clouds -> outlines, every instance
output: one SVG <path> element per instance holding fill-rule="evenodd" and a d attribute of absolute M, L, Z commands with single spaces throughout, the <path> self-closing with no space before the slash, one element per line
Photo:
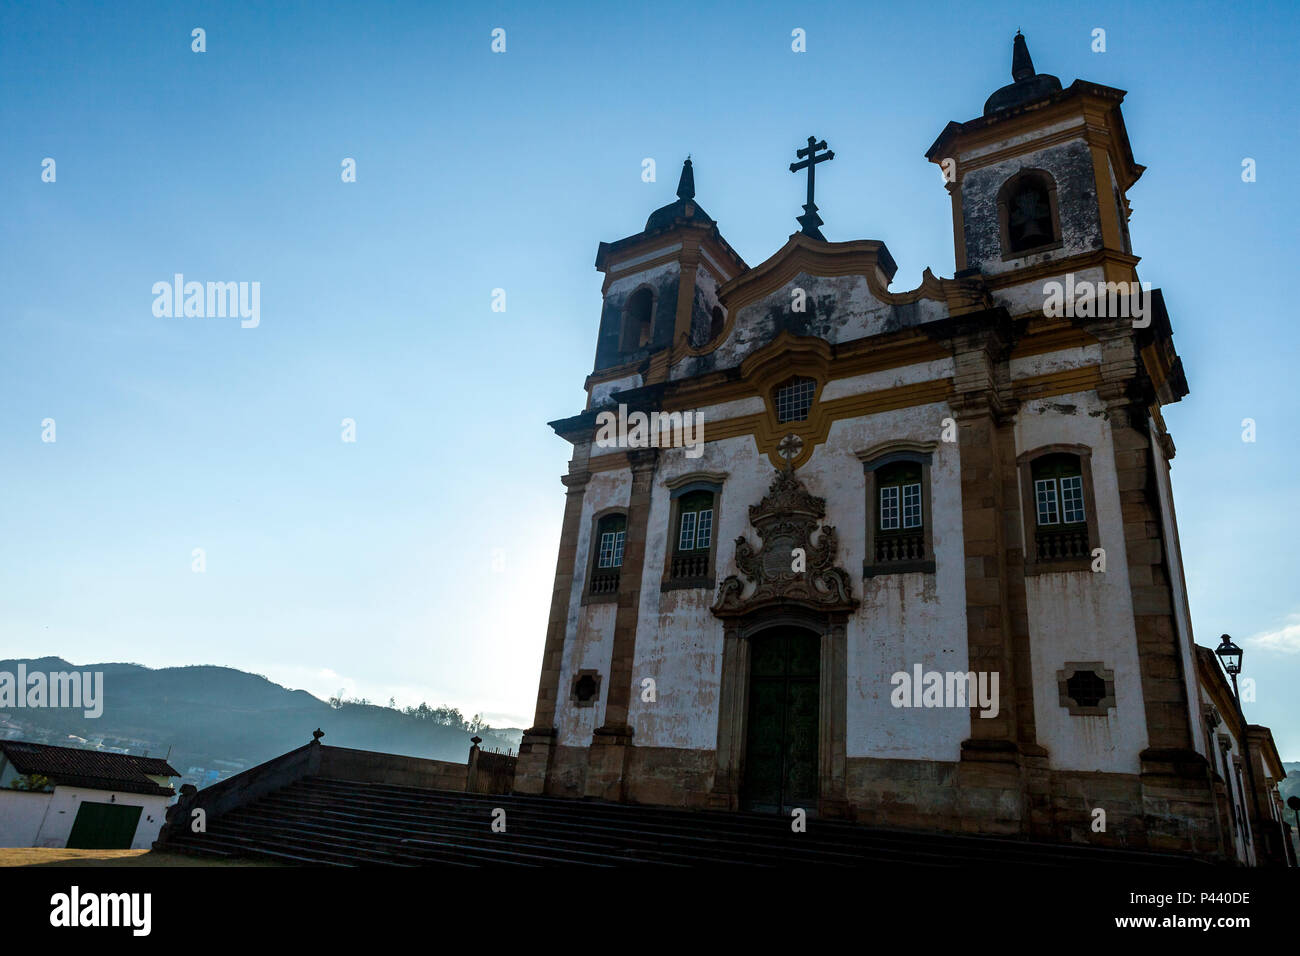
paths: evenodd
<path fill-rule="evenodd" d="M 1300 614 L 1290 614 L 1287 619 L 1288 623 L 1278 628 L 1258 634 L 1246 639 L 1244 643 L 1251 647 L 1264 651 L 1269 651 L 1287 654 L 1300 654 Z"/>

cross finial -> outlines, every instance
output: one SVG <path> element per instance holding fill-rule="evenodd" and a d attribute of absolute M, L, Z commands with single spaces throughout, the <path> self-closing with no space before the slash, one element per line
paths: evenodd
<path fill-rule="evenodd" d="M 807 201 L 804 206 L 805 214 L 796 220 L 802 225 L 802 232 L 821 241 L 826 241 L 818 228 L 824 222 L 817 214 L 817 208 L 814 201 L 815 179 L 815 166 L 820 163 L 834 159 L 833 151 L 828 151 L 822 155 L 815 155 L 818 151 L 827 149 L 827 144 L 824 140 L 818 141 L 815 136 L 809 136 L 806 147 L 797 150 L 796 155 L 803 161 L 790 164 L 790 172 L 796 172 L 806 168 L 808 172 L 807 185 Z"/>
<path fill-rule="evenodd" d="M 777 449 L 779 455 L 785 459 L 785 467 L 787 471 L 792 470 L 792 462 L 801 452 L 803 448 L 803 440 L 794 434 L 787 434 L 779 443 Z"/>

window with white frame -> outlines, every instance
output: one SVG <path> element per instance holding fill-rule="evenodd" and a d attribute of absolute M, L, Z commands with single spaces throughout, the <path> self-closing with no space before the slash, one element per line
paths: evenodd
<path fill-rule="evenodd" d="M 1023 506 L 1023 526 L 1026 531 L 1025 570 L 1027 574 L 1091 569 L 1098 543 L 1096 510 L 1090 476 L 1091 452 L 1085 445 L 1056 445 L 1025 453 L 1018 458 Z"/>
<path fill-rule="evenodd" d="M 591 568 L 584 602 L 598 600 L 615 600 L 619 591 L 627 525 L 626 515 L 622 513 L 612 513 L 603 516 L 595 523 L 591 559 Z"/>
<path fill-rule="evenodd" d="M 928 514 L 931 509 L 930 488 L 930 456 L 933 446 L 905 447 L 919 444 L 908 442 L 890 442 L 877 446 L 877 452 L 859 452 L 858 456 L 863 462 L 867 496 L 866 551 L 864 558 L 864 576 L 900 573 L 934 573 L 935 567 L 932 546 L 932 522 Z"/>
<path fill-rule="evenodd" d="M 713 495 L 708 492 L 695 492 L 688 495 L 683 496 L 679 505 L 679 521 L 677 547 L 677 552 L 687 552 L 697 550 L 707 550 L 711 547 L 713 518 Z"/>
<path fill-rule="evenodd" d="M 601 536 L 598 567 L 602 569 L 606 568 L 621 567 L 625 535 L 625 531 L 617 532 L 604 532 Z"/>
<path fill-rule="evenodd" d="M 921 466 L 914 462 L 899 462 L 878 470 L 876 479 L 880 498 L 878 530 L 882 532 L 919 530 L 923 525 L 922 502 Z"/>
<path fill-rule="evenodd" d="M 673 500 L 674 521 L 666 582 L 675 586 L 702 586 L 711 579 L 716 502 L 715 491 L 696 489 L 683 492 Z"/>
<path fill-rule="evenodd" d="M 1053 454 L 1044 456 L 1034 461 L 1032 471 L 1038 527 L 1055 526 L 1083 525 L 1086 519 L 1081 465 L 1077 456 L 1068 454 Z"/>

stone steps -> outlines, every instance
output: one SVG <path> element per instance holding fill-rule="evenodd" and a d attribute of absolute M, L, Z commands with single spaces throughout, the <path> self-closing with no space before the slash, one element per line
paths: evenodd
<path fill-rule="evenodd" d="M 206 834 L 183 832 L 168 839 L 167 848 L 206 856 L 252 856 L 289 864 L 418 866 L 422 865 L 587 866 L 743 864 L 765 866 L 799 864 L 851 866 L 871 863 L 933 867 L 994 863 L 1037 866 L 1072 867 L 1112 863 L 1148 866 L 1185 864 L 1183 858 L 1133 851 L 1041 844 L 1020 840 L 874 828 L 846 822 L 809 818 L 806 833 L 792 833 L 787 816 L 631 805 L 535 796 L 478 794 L 308 777 L 210 820 Z M 493 811 L 505 810 L 506 832 L 492 833 Z"/>

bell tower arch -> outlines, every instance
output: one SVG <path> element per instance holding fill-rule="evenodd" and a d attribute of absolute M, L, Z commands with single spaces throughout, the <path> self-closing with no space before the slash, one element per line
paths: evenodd
<path fill-rule="evenodd" d="M 1145 169 L 1134 161 L 1120 110 L 1125 91 L 1079 80 L 1064 89 L 1056 76 L 1036 72 L 1024 36 L 1018 33 L 1013 42 L 1012 82 L 993 93 L 985 103 L 982 116 L 965 123 L 950 122 L 926 154 L 941 169 L 952 200 L 956 269 L 977 271 L 987 276 L 1040 272 L 1049 263 L 1085 256 L 1104 259 L 1107 281 L 1136 281 L 1128 224 L 1130 209 L 1127 192 Z"/>

